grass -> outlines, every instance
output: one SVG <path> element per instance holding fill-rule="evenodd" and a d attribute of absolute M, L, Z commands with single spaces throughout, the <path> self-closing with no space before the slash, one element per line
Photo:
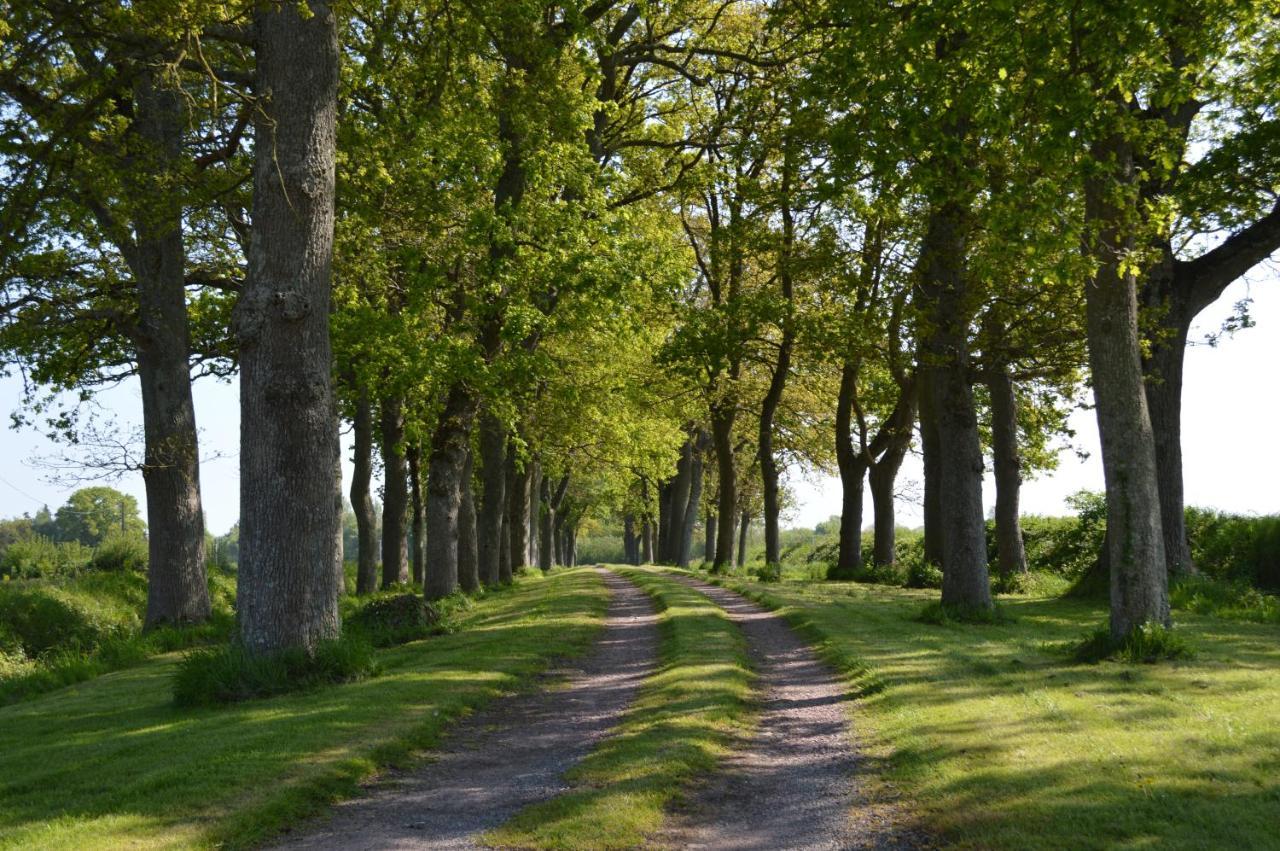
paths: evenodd
<path fill-rule="evenodd" d="M 1280 849 L 1280 730 L 1274 709 L 1280 705 L 1280 628 L 1182 613 L 1177 630 L 1194 642 L 1196 657 L 1152 666 L 1109 661 L 1094 665 L 1073 664 L 1061 651 L 1106 618 L 1104 607 L 1090 601 L 1009 597 L 1001 603 L 1012 619 L 1004 623 L 923 625 L 913 619 L 936 592 L 839 583 L 765 585 L 734 580 L 725 583 L 780 611 L 847 675 L 861 699 L 853 710 L 867 757 L 885 762 L 885 779 L 903 795 L 926 830 L 953 847 L 1017 849 L 1157 848 L 1166 849 Z"/>
<path fill-rule="evenodd" d="M 637 847 L 661 827 L 666 809 L 694 777 L 710 772 L 751 719 L 751 676 L 740 631 L 714 603 L 700 593 L 651 569 L 615 568 L 649 594 L 661 611 L 660 669 L 643 684 L 641 695 L 618 729 L 568 775 L 573 787 L 567 793 L 524 809 L 513 819 L 484 838 L 495 846 L 546 849 L 604 849 Z"/>
<path fill-rule="evenodd" d="M 458 632 L 378 652 L 379 678 L 214 709 L 183 710 L 173 707 L 172 680 L 178 657 L 166 656 L 0 710 L 0 847 L 47 849 L 241 847 L 264 840 L 288 824 L 356 791 L 359 783 L 386 766 L 408 764 L 416 752 L 431 747 L 451 721 L 500 694 L 522 686 L 557 657 L 584 652 L 599 628 L 607 599 L 603 584 L 593 572 L 579 570 L 523 579 L 514 588 L 488 595 L 460 617 Z"/>

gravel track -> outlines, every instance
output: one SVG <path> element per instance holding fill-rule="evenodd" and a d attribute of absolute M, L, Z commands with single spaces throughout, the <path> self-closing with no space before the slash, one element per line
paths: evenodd
<path fill-rule="evenodd" d="M 673 848 L 777 851 L 781 849 L 912 849 L 920 847 L 921 838 L 903 826 L 901 814 L 892 807 L 868 802 L 858 791 L 858 772 L 865 771 L 850 734 L 845 685 L 779 616 L 756 605 L 734 592 L 688 577 L 674 577 L 709 596 L 744 631 L 763 706 L 757 729 L 724 763 L 719 773 L 693 792 L 657 843 Z"/>
<path fill-rule="evenodd" d="M 653 604 L 644 592 L 615 574 L 600 570 L 611 596 L 601 639 L 585 658 L 548 674 L 568 681 L 539 691 L 501 698 L 462 722 L 432 755 L 432 761 L 412 771 L 389 773 L 370 786 L 367 795 L 336 805 L 326 819 L 298 828 L 273 847 L 320 849 L 474 849 L 477 836 L 503 823 L 524 806 L 553 797 L 569 788 L 562 779 L 565 771 L 583 758 L 620 720 L 633 701 L 643 680 L 656 669 L 659 638 Z"/>

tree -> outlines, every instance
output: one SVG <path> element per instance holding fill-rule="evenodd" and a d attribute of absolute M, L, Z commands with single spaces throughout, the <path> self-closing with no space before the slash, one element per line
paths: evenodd
<path fill-rule="evenodd" d="M 236 601 L 241 640 L 249 651 L 259 656 L 297 647 L 312 651 L 317 643 L 338 636 L 338 596 L 342 588 L 341 507 L 338 433 L 330 374 L 329 304 L 334 215 L 334 170 L 339 50 L 334 11 L 323 2 L 309 2 L 305 10 L 290 4 L 260 6 L 254 16 L 259 89 L 264 97 L 254 121 L 255 142 L 253 228 L 248 274 L 235 317 L 241 354 L 241 552 Z"/>
<path fill-rule="evenodd" d="M 103 485 L 76 490 L 68 499 L 65 505 L 58 509 L 55 516 L 56 539 L 66 541 L 76 541 L 87 546 L 98 546 L 109 536 L 118 535 L 141 537 L 146 533 L 146 527 L 139 516 L 137 500 L 132 496 Z"/>

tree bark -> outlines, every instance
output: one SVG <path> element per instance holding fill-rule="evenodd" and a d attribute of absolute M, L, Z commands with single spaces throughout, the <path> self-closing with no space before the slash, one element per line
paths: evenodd
<path fill-rule="evenodd" d="M 507 486 L 508 500 L 508 514 L 507 518 L 511 569 L 513 573 L 527 566 L 527 536 L 529 509 L 529 489 L 531 472 L 527 464 L 523 469 L 517 469 L 514 454 L 509 449 Z"/>
<path fill-rule="evenodd" d="M 680 567 L 686 568 L 690 565 L 693 536 L 701 505 L 704 473 L 703 460 L 707 443 L 707 434 L 700 428 L 695 435 L 690 466 L 690 490 L 680 531 L 680 542 L 677 554 L 677 562 Z"/>
<path fill-rule="evenodd" d="M 864 483 L 867 467 L 866 455 L 862 450 L 860 437 L 856 447 L 853 436 L 853 404 L 857 391 L 858 365 L 851 361 L 846 361 L 842 368 L 835 420 L 835 445 L 837 461 L 842 487 L 842 508 L 837 563 L 832 579 L 852 579 L 860 571 L 862 564 L 861 541 L 862 534 Z"/>
<path fill-rule="evenodd" d="M 991 603 L 982 494 L 983 457 L 969 373 L 969 311 L 967 305 L 965 260 L 966 242 L 964 219 L 967 213 L 959 201 L 948 199 L 938 202 L 930 216 L 920 258 L 922 302 L 929 314 L 928 329 L 921 336 L 921 372 L 925 375 L 932 405 L 933 432 L 936 436 L 937 481 L 941 488 L 939 515 L 942 523 L 943 573 L 942 603 L 947 606 L 989 610 Z"/>
<path fill-rule="evenodd" d="M 399 398 L 383 399 L 381 410 L 381 448 L 384 472 L 382 567 L 381 587 L 385 589 L 409 580 L 407 536 L 408 498 L 408 474 L 405 456 L 405 440 L 403 404 Z"/>
<path fill-rule="evenodd" d="M 665 534 L 667 545 L 664 561 L 669 564 L 680 564 L 685 520 L 688 511 L 690 494 L 692 489 L 692 481 L 694 446 L 694 438 L 691 434 L 683 444 L 675 478 L 671 482 L 669 509 Z"/>
<path fill-rule="evenodd" d="M 477 529 L 477 518 L 473 488 L 474 461 L 472 452 L 468 448 L 462 472 L 461 500 L 458 516 L 458 554 L 457 558 L 459 587 L 464 591 L 471 594 L 481 587 L 479 568 Z"/>
<path fill-rule="evenodd" d="M 494 416 L 486 414 L 481 420 L 480 429 L 481 476 L 483 491 L 478 520 L 477 536 L 480 578 L 485 585 L 496 585 L 503 581 L 499 567 L 503 524 L 506 502 L 506 433 L 500 422 Z"/>
<path fill-rule="evenodd" d="M 501 521 L 501 531 L 499 545 L 499 582 L 503 585 L 511 585 L 514 579 L 512 564 L 510 544 L 509 516 L 504 506 Z"/>
<path fill-rule="evenodd" d="M 750 519 L 750 514 L 745 511 L 741 513 L 738 533 L 736 566 L 740 568 L 744 567 L 746 559 L 746 550 Z"/>
<path fill-rule="evenodd" d="M 650 520 L 647 516 L 642 523 L 642 551 L 641 556 L 643 564 L 651 564 L 653 560 L 654 542 L 653 526 Z"/>
<path fill-rule="evenodd" d="M 456 383 L 450 390 L 431 441 L 431 451 L 428 462 L 426 526 L 427 566 L 424 594 L 427 600 L 441 599 L 457 590 L 459 579 L 459 519 L 470 446 L 470 431 L 475 412 L 474 396 L 463 386 Z"/>
<path fill-rule="evenodd" d="M 715 513 L 708 512 L 705 517 L 704 536 L 704 562 L 710 564 L 714 564 L 716 557 L 716 543 L 717 521 Z"/>
<path fill-rule="evenodd" d="M 342 588 L 340 448 L 332 387 L 329 314 L 334 216 L 334 170 L 339 54 L 336 20 L 327 4 L 309 0 L 310 15 L 303 17 L 297 4 L 260 5 L 255 12 L 258 93 L 263 96 L 255 110 L 253 229 L 246 281 L 237 306 L 236 323 L 240 346 L 241 438 L 240 554 L 237 611 L 242 644 L 255 656 L 299 647 L 308 651 L 339 634 L 338 598 Z"/>
<path fill-rule="evenodd" d="M 544 476 L 541 480 L 539 490 L 539 567 L 544 572 L 549 571 L 553 565 L 553 545 L 552 541 L 554 512 L 552 505 L 552 494 L 549 480 Z"/>
<path fill-rule="evenodd" d="M 1086 253 L 1098 266 L 1086 289 L 1087 339 L 1106 483 L 1109 557 L 1111 568 L 1111 636 L 1120 641 L 1134 629 L 1148 622 L 1169 624 L 1167 569 L 1157 481 L 1155 448 L 1143 379 L 1137 317 L 1136 281 L 1121 268 L 1132 241 L 1123 236 L 1124 212 L 1114 199 L 1115 186 L 1106 176 L 1091 176 L 1085 184 L 1086 220 L 1095 230 L 1085 244 Z M 1094 161 L 1114 171 L 1122 187 L 1133 182 L 1133 156 L 1129 146 L 1115 137 L 1094 145 Z"/>
<path fill-rule="evenodd" d="M 711 405 L 711 421 L 713 441 L 717 459 L 717 470 L 719 482 L 718 523 L 716 553 L 712 568 L 713 572 L 720 572 L 730 568 L 733 558 L 737 493 L 732 434 L 736 412 L 732 400 L 721 400 Z"/>
<path fill-rule="evenodd" d="M 659 510 L 655 536 L 657 541 L 655 550 L 656 562 L 661 564 L 670 562 L 670 536 L 672 513 L 672 505 L 673 479 L 659 483 L 658 492 Z M 676 478 L 680 475 L 678 464 Z"/>
<path fill-rule="evenodd" d="M 638 542 L 635 529 L 635 518 L 633 514 L 629 513 L 624 516 L 624 559 L 626 563 L 634 565 L 639 563 Z"/>
<path fill-rule="evenodd" d="M 987 382 L 991 400 L 993 462 L 996 490 L 995 521 L 998 568 L 1002 576 L 1007 578 L 1015 573 L 1026 573 L 1027 567 L 1019 510 L 1022 463 L 1018 443 L 1017 408 L 1018 404 L 1015 385 L 1005 367 L 993 367 Z"/>
<path fill-rule="evenodd" d="M 356 517 L 358 533 L 357 594 L 364 595 L 377 591 L 378 569 L 377 517 L 371 493 L 373 438 L 373 424 L 372 405 L 366 389 L 361 387 L 356 403 L 353 424 L 353 478 L 350 491 L 351 504 Z"/>
<path fill-rule="evenodd" d="M 425 584 L 425 568 L 426 546 L 425 538 L 426 520 L 426 510 L 423 492 L 423 480 L 421 466 L 421 445 L 415 441 L 408 448 L 406 459 L 408 464 L 412 521 L 411 526 L 412 548 L 411 556 L 412 576 L 414 582 L 420 586 Z"/>
<path fill-rule="evenodd" d="M 530 463 L 530 472 L 528 489 L 530 497 L 527 513 L 526 542 L 526 564 L 533 565 L 538 564 L 539 559 L 538 535 L 540 528 L 540 499 L 542 479 L 541 464 L 535 460 Z"/>
<path fill-rule="evenodd" d="M 877 443 L 883 435 L 883 445 L 879 449 L 880 457 L 869 465 L 868 478 L 872 495 L 874 522 L 873 562 L 877 565 L 893 565 L 896 560 L 895 540 L 896 536 L 895 497 L 894 491 L 897 476 L 910 445 L 918 408 L 917 379 L 912 375 L 900 385 L 899 398 L 893 414 L 877 436 Z"/>
<path fill-rule="evenodd" d="M 199 454 L 189 367 L 190 337 L 184 290 L 185 254 L 181 204 L 176 202 L 156 205 L 162 209 L 141 211 L 134 218 L 139 319 L 135 341 L 144 420 L 144 478 L 148 525 L 148 597 L 144 625 L 148 629 L 165 624 L 186 624 L 204 622 L 211 612 L 204 558 L 204 526 L 199 477 Z M 150 75 L 144 75 L 135 87 L 136 127 L 162 170 L 175 170 L 182 153 L 183 114 L 179 92 L 157 88 Z"/>
<path fill-rule="evenodd" d="M 923 542 L 925 561 L 941 568 L 944 557 L 944 541 L 942 513 L 941 450 L 937 435 L 937 421 L 934 410 L 931 374 L 928 370 L 920 369 L 918 373 L 919 415 L 924 481 L 923 512 L 924 525 Z"/>

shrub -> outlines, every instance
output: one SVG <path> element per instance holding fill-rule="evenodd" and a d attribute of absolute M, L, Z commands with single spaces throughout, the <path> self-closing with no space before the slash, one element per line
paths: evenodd
<path fill-rule="evenodd" d="M 1195 654 L 1184 638 L 1171 627 L 1151 622 L 1136 627 L 1119 641 L 1113 639 L 1108 628 L 1099 628 L 1071 648 L 1072 654 L 1076 661 L 1094 663 L 1110 658 L 1114 658 L 1135 663 L 1151 664 L 1158 661 L 1189 658 Z"/>
<path fill-rule="evenodd" d="M 771 563 L 752 568 L 752 573 L 758 581 L 769 583 L 782 581 L 782 567 L 780 563 Z"/>
<path fill-rule="evenodd" d="M 148 546 L 146 540 L 136 535 L 121 534 L 117 532 L 108 536 L 94 551 L 91 564 L 97 570 L 118 572 L 146 570 L 148 562 Z"/>
<path fill-rule="evenodd" d="M 93 553 L 92 549 L 77 542 L 56 543 L 43 535 L 32 535 L 14 541 L 7 546 L 0 562 L 0 576 L 16 579 L 45 577 L 50 578 L 72 575 L 86 568 L 90 563 Z"/>
<path fill-rule="evenodd" d="M 415 594 L 396 594 L 371 598 L 362 604 L 346 617 L 344 625 L 348 632 L 361 635 L 377 648 L 401 644 L 426 637 L 436 632 L 442 621 L 439 610 Z"/>
<path fill-rule="evenodd" d="M 253 656 L 238 642 L 188 653 L 180 664 L 174 678 L 174 703 L 181 707 L 207 706 L 265 697 L 294 691 L 309 690 L 329 684 L 353 681 L 376 675 L 378 669 L 372 645 L 362 637 L 348 635 L 336 640 L 321 642 L 311 654 L 300 648 L 266 656 Z"/>
<path fill-rule="evenodd" d="M 922 552 L 911 559 L 906 566 L 905 586 L 911 588 L 929 588 L 938 589 L 942 588 L 943 575 L 941 569 L 935 564 L 925 560 Z"/>

